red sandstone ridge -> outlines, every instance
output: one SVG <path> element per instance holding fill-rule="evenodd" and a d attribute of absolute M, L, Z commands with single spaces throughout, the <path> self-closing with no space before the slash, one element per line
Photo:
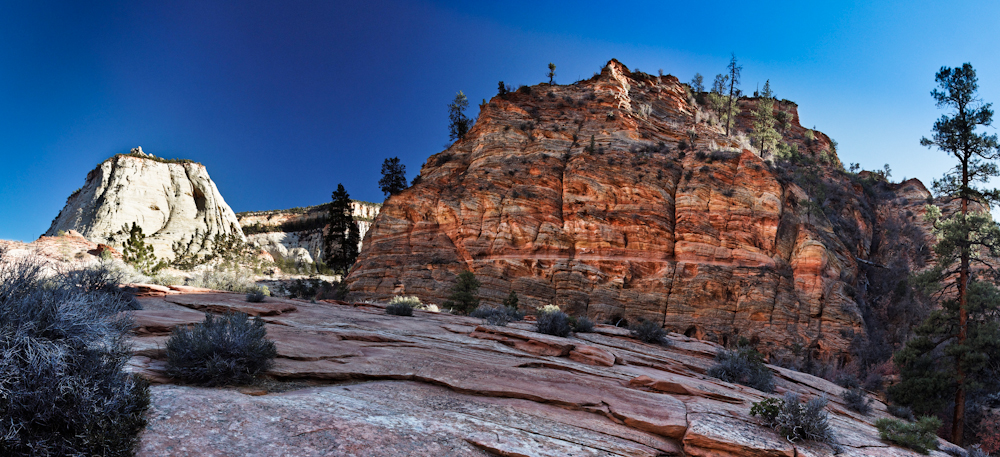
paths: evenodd
<path fill-rule="evenodd" d="M 480 294 L 483 301 L 498 303 L 513 289 L 526 309 L 552 303 L 572 314 L 586 314 L 599 322 L 615 315 L 658 322 L 670 330 L 726 344 L 738 337 L 758 338 L 769 354 L 800 344 L 818 357 L 847 356 L 851 340 L 867 330 L 855 296 L 865 285 L 862 263 L 876 264 L 892 251 L 879 233 L 881 223 L 905 211 L 911 220 L 919 217 L 930 193 L 909 181 L 876 194 L 842 169 L 827 136 L 800 127 L 796 105 L 782 102 L 775 107 L 791 114 L 792 124 L 784 133 L 785 142 L 796 145 L 803 157 L 794 163 L 775 161 L 770 152 L 762 157 L 745 139 L 746 116 L 737 123 L 738 134 L 727 138 L 723 130 L 674 77 L 633 73 L 613 59 L 597 77 L 565 86 L 542 84 L 494 98 L 482 106 L 478 122 L 465 138 L 426 161 L 417 184 L 386 201 L 365 239 L 360 258 L 347 279 L 353 299 L 384 299 L 400 292 L 440 304 L 461 270 L 472 270 L 483 283 Z M 753 98 L 739 102 L 747 110 L 756 103 Z"/>

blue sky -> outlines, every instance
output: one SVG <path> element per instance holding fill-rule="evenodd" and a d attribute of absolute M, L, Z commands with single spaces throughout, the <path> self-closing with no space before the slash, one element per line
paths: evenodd
<path fill-rule="evenodd" d="M 70 2 L 67 1 L 0 2 L 0 224 L 0 239 L 33 240 L 47 229 L 71 192 L 82 185 L 87 172 L 106 158 L 136 146 L 161 157 L 191 159 L 204 163 L 228 203 L 237 211 L 284 208 L 325 203 L 340 182 L 355 199 L 382 201 L 377 183 L 383 158 L 399 156 L 412 179 L 428 156 L 441 151 L 447 142 L 447 103 L 462 89 L 474 106 L 495 94 L 498 79 L 514 85 L 543 82 L 549 61 L 557 64 L 557 82 L 566 84 L 589 77 L 611 58 L 653 74 L 660 69 L 687 82 L 696 71 L 709 79 L 724 70 L 731 52 L 742 62 L 745 93 L 769 79 L 778 97 L 797 101 L 803 124 L 824 131 L 839 142 L 841 159 L 871 169 L 890 163 L 894 179 L 917 176 L 928 184 L 952 164 L 943 153 L 918 146 L 940 114 L 929 95 L 937 69 L 971 62 L 980 76 L 980 96 L 986 101 L 1000 102 L 1000 74 L 995 33 L 1000 5 L 992 2 L 738 2 L 585 2 L 285 1 Z"/>

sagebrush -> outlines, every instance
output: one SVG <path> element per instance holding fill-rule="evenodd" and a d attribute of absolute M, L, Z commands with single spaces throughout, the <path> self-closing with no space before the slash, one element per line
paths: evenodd
<path fill-rule="evenodd" d="M 873 400 L 868 398 L 864 390 L 859 387 L 854 387 L 844 391 L 842 396 L 848 408 L 856 412 L 866 415 L 870 413 Z"/>
<path fill-rule="evenodd" d="M 661 326 L 652 321 L 642 320 L 640 322 L 629 327 L 630 333 L 632 337 L 644 342 L 652 344 L 656 344 L 665 346 L 669 345 L 669 341 L 666 337 L 667 333 Z"/>
<path fill-rule="evenodd" d="M 709 368 L 707 375 L 729 382 L 733 382 L 752 387 L 764 392 L 772 392 L 774 388 L 773 375 L 771 371 L 764 363 L 762 355 L 750 346 L 741 346 L 734 350 L 720 350 L 716 356 L 716 364 Z"/>
<path fill-rule="evenodd" d="M 765 425 L 777 431 L 789 441 L 809 440 L 826 443 L 838 450 L 839 446 L 836 442 L 835 436 L 829 424 L 829 417 L 824 408 L 828 402 L 825 397 L 815 397 L 806 402 L 802 402 L 798 394 L 787 392 L 783 398 L 769 398 L 752 404 L 751 415 L 760 417 Z"/>
<path fill-rule="evenodd" d="M 537 316 L 536 325 L 536 330 L 540 333 L 562 337 L 567 337 L 571 333 L 571 329 L 569 317 L 563 312 L 559 310 L 541 313 Z"/>
<path fill-rule="evenodd" d="M 197 287 L 241 293 L 248 293 L 260 290 L 259 286 L 255 282 L 250 275 L 235 269 L 220 269 L 210 268 L 194 275 L 188 280 L 187 285 Z"/>
<path fill-rule="evenodd" d="M 413 307 L 409 304 L 405 302 L 390 303 L 385 309 L 386 313 L 390 315 L 407 316 L 413 316 Z"/>
<path fill-rule="evenodd" d="M 524 315 L 515 308 L 504 306 L 500 307 L 484 305 L 479 305 L 469 316 L 482 319 L 487 325 L 506 326 L 509 322 L 522 320 Z"/>
<path fill-rule="evenodd" d="M 249 384 L 257 376 L 270 368 L 277 353 L 274 343 L 267 338 L 264 322 L 258 316 L 251 320 L 247 314 L 236 312 L 218 316 L 206 313 L 205 320 L 190 327 L 179 326 L 175 327 L 166 343 L 167 361 L 167 375 L 189 383 L 208 386 Z"/>
<path fill-rule="evenodd" d="M 138 308 L 134 298 L 117 287 L 113 273 L 99 267 L 46 278 L 38 261 L 11 259 L 0 250 L 0 355 L 0 456 L 86 455 L 119 456 L 132 455 L 146 422 L 145 413 L 149 405 L 149 385 L 142 379 L 124 370 L 132 352 L 127 337 L 132 325 L 128 311 Z"/>
<path fill-rule="evenodd" d="M 593 331 L 595 323 L 592 320 L 585 316 L 583 316 L 576 319 L 572 322 L 573 331 L 577 333 L 589 333 Z"/>

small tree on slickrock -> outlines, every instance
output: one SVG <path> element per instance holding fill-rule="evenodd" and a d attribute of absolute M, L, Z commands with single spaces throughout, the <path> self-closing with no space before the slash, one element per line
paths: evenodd
<path fill-rule="evenodd" d="M 550 62 L 548 65 L 549 71 L 547 75 L 549 79 L 549 84 L 554 84 L 554 77 L 556 74 L 555 72 L 556 66 L 555 64 Z"/>
<path fill-rule="evenodd" d="M 405 176 L 405 165 L 401 164 L 398 157 L 384 159 L 381 171 L 382 177 L 379 182 L 380 188 L 386 197 L 398 194 L 407 188 L 407 182 Z"/>
<path fill-rule="evenodd" d="M 329 267 L 345 276 L 358 257 L 358 244 L 360 240 L 359 230 L 353 219 L 353 211 L 350 198 L 342 184 L 338 184 L 338 188 L 332 195 L 332 201 L 330 205 L 329 228 L 325 240 L 325 261 Z"/>
<path fill-rule="evenodd" d="M 134 267 L 137 271 L 143 274 L 151 275 L 166 267 L 166 262 L 158 260 L 155 255 L 152 245 L 145 243 L 145 236 L 141 228 L 134 221 L 130 229 L 127 225 L 121 230 L 129 232 L 129 239 L 125 241 L 123 248 L 123 260 Z"/>
<path fill-rule="evenodd" d="M 452 292 L 447 301 L 444 302 L 444 306 L 455 309 L 463 313 L 467 313 L 477 308 L 480 301 L 476 295 L 481 284 L 471 271 L 463 271 L 458 276 L 457 284 L 452 288 Z"/>

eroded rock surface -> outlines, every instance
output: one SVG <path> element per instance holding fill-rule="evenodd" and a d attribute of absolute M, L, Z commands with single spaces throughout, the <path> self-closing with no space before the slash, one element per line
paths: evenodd
<path fill-rule="evenodd" d="M 519 294 L 523 310 L 554 303 L 571 314 L 587 315 L 599 323 L 614 316 L 654 321 L 673 331 L 725 343 L 741 338 L 760 339 L 766 354 L 800 345 L 817 358 L 848 357 L 852 337 L 867 332 L 855 294 L 864 287 L 860 262 L 873 260 L 876 255 L 889 256 L 879 239 L 881 221 L 893 213 L 919 218 L 930 194 L 917 180 L 908 181 L 876 197 L 841 168 L 829 138 L 799 125 L 796 105 L 780 101 L 775 109 L 789 114 L 790 123 L 782 134 L 810 166 L 775 167 L 771 151 L 762 156 L 739 136 L 728 137 L 675 77 L 636 74 L 612 60 L 600 75 L 567 86 L 542 84 L 494 98 L 482 107 L 477 123 L 464 139 L 426 161 L 417 184 L 387 200 L 367 236 L 358 261 L 347 279 L 353 299 L 386 299 L 396 294 L 416 295 L 425 302 L 443 303 L 461 270 L 472 270 L 483 284 L 478 293 L 485 302 L 499 304 L 512 289 Z M 744 132 L 756 100 L 751 98 L 739 101 L 744 111 L 735 129 Z"/>
<path fill-rule="evenodd" d="M 182 241 L 187 244 L 197 233 L 198 239 L 191 252 L 199 254 L 203 250 L 201 239 L 208 240 L 203 249 L 210 249 L 213 236 L 234 234 L 245 240 L 235 215 L 225 201 L 203 165 L 191 162 L 181 163 L 168 163 L 144 155 L 139 147 L 130 155 L 119 154 L 105 161 L 89 173 L 83 186 L 71 195 L 45 235 L 54 236 L 61 231 L 75 230 L 94 243 L 106 243 L 120 249 L 129 233 L 118 233 L 135 222 L 142 229 L 148 243 L 152 245 L 158 258 L 173 258 L 172 243 Z"/>
<path fill-rule="evenodd" d="M 164 345 L 169 326 L 196 323 L 204 318 L 195 308 L 218 310 L 240 307 L 237 294 L 205 294 L 139 298 L 145 308 L 135 313 L 142 332 L 135 337 L 132 369 L 154 382 L 148 426 L 142 438 L 140 456 L 282 456 L 442 456 L 731 456 L 832 455 L 829 445 L 814 443 L 790 443 L 749 415 L 750 403 L 766 398 L 763 392 L 704 376 L 719 345 L 670 333 L 671 347 L 645 344 L 624 335 L 620 328 L 598 325 L 595 332 L 565 338 L 536 334 L 531 323 L 517 322 L 507 327 L 491 327 L 473 318 L 418 311 L 411 318 L 387 315 L 382 304 L 342 304 L 273 299 L 273 305 L 294 308 L 264 318 L 279 355 L 267 381 L 252 388 L 203 388 L 175 385 L 164 375 Z M 777 392 L 795 391 L 807 398 L 827 394 L 831 421 L 846 456 L 917 455 L 879 440 L 873 421 L 886 416 L 884 404 L 876 402 L 873 414 L 861 417 L 841 404 L 839 386 L 811 376 L 775 367 Z"/>

